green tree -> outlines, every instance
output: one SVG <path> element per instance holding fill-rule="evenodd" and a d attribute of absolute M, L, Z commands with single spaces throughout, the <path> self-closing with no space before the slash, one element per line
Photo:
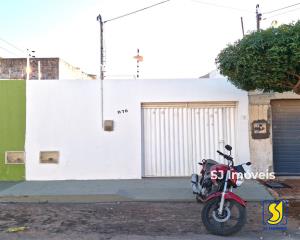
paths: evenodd
<path fill-rule="evenodd" d="M 300 20 L 298 22 L 286 25 L 282 25 L 277 28 L 273 27 L 246 35 L 243 39 L 239 40 L 233 44 L 231 44 L 221 51 L 216 59 L 216 63 L 221 74 L 227 76 L 230 81 L 237 87 L 248 91 L 257 89 L 266 92 L 274 91 L 276 92 L 293 91 L 300 95 Z"/>

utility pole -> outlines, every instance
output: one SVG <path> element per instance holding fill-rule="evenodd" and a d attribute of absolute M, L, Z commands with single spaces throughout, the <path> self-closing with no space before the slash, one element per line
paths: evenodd
<path fill-rule="evenodd" d="M 262 18 L 262 14 L 260 12 L 259 8 L 259 4 L 257 4 L 256 7 L 256 16 L 257 30 L 258 32 L 260 29 L 260 22 Z"/>
<path fill-rule="evenodd" d="M 148 9 L 165 3 L 170 1 L 172 0 L 164 0 L 164 1 L 142 8 L 132 12 L 127 13 L 117 17 L 103 21 L 101 14 L 100 13 L 97 17 L 97 21 L 99 21 L 100 27 L 100 69 L 101 89 L 101 114 L 102 128 L 104 128 L 104 99 L 103 95 L 104 91 L 103 89 L 104 71 L 104 65 L 103 38 L 103 27 L 104 23 L 105 23 L 119 19 L 125 17 L 129 16 Z"/>
<path fill-rule="evenodd" d="M 243 38 L 245 36 L 244 32 L 244 28 L 243 17 L 239 18 L 241 19 L 241 23 Z"/>
<path fill-rule="evenodd" d="M 139 59 L 140 55 L 139 57 L 139 49 L 137 49 L 137 78 L 139 78 L 139 61 L 140 63 Z"/>
<path fill-rule="evenodd" d="M 100 79 L 103 80 L 104 78 L 103 66 L 104 64 L 103 58 L 104 60 L 103 53 L 103 23 L 102 16 L 99 14 L 97 17 L 97 21 L 99 21 L 100 29 Z"/>
<path fill-rule="evenodd" d="M 26 80 L 28 81 L 29 80 L 30 68 L 30 61 L 29 63 L 30 59 L 30 56 L 28 52 L 27 57 L 27 58 L 26 62 L 27 60 L 26 65 Z"/>
<path fill-rule="evenodd" d="M 102 129 L 104 126 L 104 106 L 103 85 L 104 75 L 103 68 L 104 63 L 103 58 L 104 60 L 103 53 L 103 23 L 102 16 L 99 14 L 97 17 L 97 21 L 99 21 L 100 29 L 100 76 L 101 82 L 100 80 L 101 88 L 101 115 Z"/>
<path fill-rule="evenodd" d="M 30 70 L 31 72 L 30 65 L 30 57 L 34 57 L 32 58 L 36 57 L 31 55 L 33 53 L 35 53 L 35 51 L 30 51 L 28 48 L 27 50 L 27 57 L 26 62 L 27 60 L 26 65 L 26 80 L 29 80 L 30 76 Z"/>
<path fill-rule="evenodd" d="M 100 78 L 102 81 L 105 77 L 104 76 L 104 62 L 103 37 L 103 27 L 104 23 L 105 23 L 117 20 L 121 18 L 129 16 L 146 10 L 157 6 L 171 1 L 172 0 L 165 0 L 155 4 L 139 9 L 135 11 L 124 14 L 117 17 L 116 17 L 103 21 L 101 14 L 100 13 L 97 17 L 97 21 L 99 21 L 100 27 L 100 67 Z"/>
<path fill-rule="evenodd" d="M 137 60 L 137 73 L 136 78 L 138 79 L 140 75 L 139 63 L 143 61 L 143 55 L 142 57 L 139 53 L 139 49 L 137 49 L 137 55 L 133 57 Z"/>
<path fill-rule="evenodd" d="M 41 68 L 40 59 L 38 62 L 38 80 L 41 80 Z"/>

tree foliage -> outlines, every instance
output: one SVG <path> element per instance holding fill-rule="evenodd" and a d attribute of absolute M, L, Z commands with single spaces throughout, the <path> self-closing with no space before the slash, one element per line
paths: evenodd
<path fill-rule="evenodd" d="M 291 90 L 300 95 L 300 20 L 298 22 L 286 25 L 282 25 L 277 28 L 272 27 L 268 29 L 255 32 L 245 36 L 244 38 L 234 43 L 229 45 L 219 53 L 216 62 L 221 74 L 227 76 L 230 81 L 237 87 L 248 91 L 257 89 L 267 92 L 274 91 L 278 92 L 291 91 Z"/>

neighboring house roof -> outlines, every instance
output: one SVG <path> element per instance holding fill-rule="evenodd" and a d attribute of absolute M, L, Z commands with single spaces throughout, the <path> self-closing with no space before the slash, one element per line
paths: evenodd
<path fill-rule="evenodd" d="M 219 71 L 217 69 L 215 70 L 214 70 L 204 75 L 199 77 L 200 78 L 226 78 L 225 76 L 221 75 Z"/>
<path fill-rule="evenodd" d="M 68 63 L 60 58 L 56 57 L 50 57 L 48 58 L 30 58 L 30 74 L 29 79 L 39 79 L 39 75 L 41 79 L 95 79 L 98 77 L 96 75 L 90 74 L 84 72 L 78 67 L 72 65 Z M 0 58 L 0 79 L 26 79 L 27 59 L 25 58 Z"/>

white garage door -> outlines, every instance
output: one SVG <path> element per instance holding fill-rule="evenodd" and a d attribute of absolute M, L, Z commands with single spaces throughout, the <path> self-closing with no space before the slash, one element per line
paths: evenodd
<path fill-rule="evenodd" d="M 235 148 L 235 133 L 236 111 L 236 106 L 235 102 L 205 102 L 203 103 L 146 103 L 142 104 L 143 139 L 143 152 L 144 176 L 149 177 L 184 176 L 188 176 L 198 171 L 198 162 L 204 158 L 211 158 L 221 162 L 223 161 L 216 152 L 216 150 L 223 150 L 225 144 L 229 144 L 233 146 L 233 152 Z"/>

